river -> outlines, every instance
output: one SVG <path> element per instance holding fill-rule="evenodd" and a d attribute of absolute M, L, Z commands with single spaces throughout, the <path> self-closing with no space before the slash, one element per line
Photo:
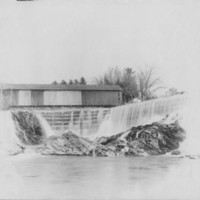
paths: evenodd
<path fill-rule="evenodd" d="M 41 156 L 34 154 L 24 154 L 19 156 L 3 158 L 0 168 L 0 181 L 1 187 L 0 194 L 0 198 L 15 199 L 199 199 L 200 195 L 200 169 L 200 159 L 195 160 L 187 158 L 182 158 L 162 156 L 154 157 L 85 157 L 63 156 Z"/>

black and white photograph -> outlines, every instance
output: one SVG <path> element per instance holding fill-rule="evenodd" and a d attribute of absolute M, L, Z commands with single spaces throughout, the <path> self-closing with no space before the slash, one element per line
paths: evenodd
<path fill-rule="evenodd" d="M 200 199 L 200 0 L 0 0 L 0 199 L 13 200 L 122 200 L 171 200 Z"/>

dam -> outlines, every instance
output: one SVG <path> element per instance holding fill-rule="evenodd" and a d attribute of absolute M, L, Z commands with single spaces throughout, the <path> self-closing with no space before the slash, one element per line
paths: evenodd
<path fill-rule="evenodd" d="M 42 117 L 48 124 L 51 128 L 54 133 L 59 135 L 68 130 L 71 130 L 79 135 L 84 136 L 109 136 L 129 129 L 134 126 L 146 125 L 160 120 L 164 118 L 168 115 L 175 112 L 175 113 L 180 111 L 188 101 L 188 95 L 174 95 L 176 96 L 155 99 L 143 102 L 127 104 L 125 105 L 110 108 L 100 107 L 84 107 L 76 108 L 78 107 L 70 108 L 31 108 L 19 108 L 11 109 L 11 111 L 19 110 L 30 111 Z"/>
<path fill-rule="evenodd" d="M 64 109 L 44 110 L 39 110 L 35 111 L 36 113 L 41 115 L 48 122 L 52 129 L 56 134 L 61 134 L 65 131 L 67 130 L 71 130 L 82 136 L 87 136 L 93 134 L 98 130 L 100 125 L 104 120 L 106 116 L 110 113 L 110 109 L 108 108 L 73 108 L 69 109 Z"/>
<path fill-rule="evenodd" d="M 188 100 L 188 95 L 184 94 L 181 94 L 169 97 L 164 97 L 141 102 L 122 105 L 122 91 L 120 87 L 116 85 L 67 85 L 41 84 L 3 84 L 1 87 L 1 110 L 26 110 L 34 113 L 44 118 L 55 134 L 61 134 L 67 130 L 71 130 L 82 136 L 99 135 L 97 136 L 115 134 L 126 130 L 134 126 L 144 125 L 156 121 L 160 120 L 165 117 L 165 116 L 181 109 Z"/>

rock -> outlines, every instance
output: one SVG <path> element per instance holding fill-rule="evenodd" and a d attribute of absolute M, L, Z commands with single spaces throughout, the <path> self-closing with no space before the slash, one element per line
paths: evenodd
<path fill-rule="evenodd" d="M 185 132 L 179 125 L 175 117 L 174 119 L 175 121 L 173 124 L 171 119 L 169 120 L 166 119 L 159 122 L 154 123 L 147 125 L 135 127 L 132 128 L 128 131 L 126 131 L 126 134 L 122 133 L 109 137 L 98 138 L 98 142 L 108 147 L 112 146 L 115 151 L 116 156 L 118 153 L 122 154 L 138 156 L 155 155 L 166 154 L 164 153 L 170 152 L 179 148 L 179 144 L 185 139 Z M 129 151 L 123 151 L 127 146 Z M 166 124 L 166 121 L 170 121 L 170 124 Z M 124 137 L 123 143 L 120 138 Z"/>
<path fill-rule="evenodd" d="M 177 121 L 173 123 L 167 124 L 165 120 L 147 125 L 135 127 L 133 127 L 129 130 L 109 137 L 100 137 L 93 141 L 88 140 L 90 139 L 83 138 L 70 131 L 65 133 L 60 136 L 53 136 L 49 137 L 42 148 L 40 152 L 45 155 L 77 155 L 81 156 L 85 155 L 92 156 L 138 156 L 159 155 L 167 153 L 172 152 L 173 155 L 178 154 L 177 150 L 179 146 L 180 142 L 184 140 L 185 136 L 185 132 L 179 125 Z"/>
<path fill-rule="evenodd" d="M 182 153 L 178 150 L 175 150 L 171 152 L 171 155 L 180 155 Z"/>
<path fill-rule="evenodd" d="M 46 136 L 44 132 L 41 127 L 41 125 L 37 117 L 37 116 L 30 112 L 26 111 L 12 111 L 12 117 L 15 123 L 16 129 L 16 134 L 22 143 L 26 145 L 36 145 L 43 144 L 46 139 Z"/>
<path fill-rule="evenodd" d="M 141 149 L 131 149 L 125 154 L 128 156 L 137 156 L 142 157 L 150 155 L 146 152 L 144 151 L 146 150 Z"/>
<path fill-rule="evenodd" d="M 89 155 L 92 156 L 115 156 L 115 152 L 111 149 L 107 147 L 102 145 L 98 145 L 97 147 L 91 150 L 90 149 Z"/>
<path fill-rule="evenodd" d="M 91 142 L 86 139 L 76 135 L 76 134 L 71 131 L 69 131 L 59 136 L 50 136 L 47 140 L 44 145 L 40 150 L 41 154 L 46 155 L 88 155 L 91 149 L 92 149 L 96 146 Z"/>

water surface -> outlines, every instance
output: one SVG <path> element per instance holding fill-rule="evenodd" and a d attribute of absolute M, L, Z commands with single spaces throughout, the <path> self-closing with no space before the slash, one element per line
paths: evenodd
<path fill-rule="evenodd" d="M 1 167 L 0 181 L 4 190 L 0 190 L 0 198 L 6 198 L 17 199 L 15 198 L 26 199 L 169 199 L 173 198 L 177 199 L 194 198 L 198 199 L 200 196 L 199 188 L 200 188 L 199 174 L 200 160 L 183 159 L 174 157 L 88 157 L 46 156 L 26 155 L 4 159 L 4 163 Z"/>

